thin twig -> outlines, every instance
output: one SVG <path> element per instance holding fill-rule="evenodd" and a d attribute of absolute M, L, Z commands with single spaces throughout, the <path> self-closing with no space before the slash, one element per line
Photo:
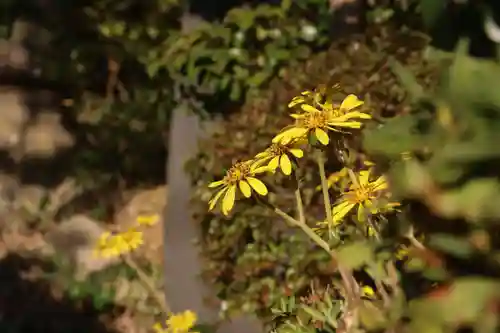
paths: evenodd
<path fill-rule="evenodd" d="M 414 247 L 420 250 L 425 250 L 426 248 L 414 235 L 414 231 L 413 226 L 410 226 L 409 230 L 406 234 L 405 236 L 410 242 Z"/>

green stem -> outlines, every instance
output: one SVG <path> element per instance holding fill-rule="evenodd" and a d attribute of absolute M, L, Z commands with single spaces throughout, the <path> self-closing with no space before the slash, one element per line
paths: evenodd
<path fill-rule="evenodd" d="M 325 211 L 326 216 L 329 226 L 333 226 L 334 224 L 331 205 L 328 188 L 328 184 L 324 164 L 325 166 L 324 152 L 319 152 L 317 156 L 317 161 L 321 182 L 322 191 Z"/>
<path fill-rule="evenodd" d="M 337 259 L 336 255 L 332 250 L 330 254 L 332 258 L 338 265 L 338 269 L 342 279 L 346 293 L 347 300 L 354 302 L 359 299 L 359 287 L 351 271 L 341 266 Z M 325 171 L 325 161 L 324 154 L 322 151 L 318 151 L 317 160 L 321 182 L 325 212 L 326 214 L 327 220 L 330 226 L 334 226 L 333 220 L 331 204 L 329 195 L 329 191 L 327 179 Z"/>
<path fill-rule="evenodd" d="M 305 218 L 304 207 L 300 189 L 300 182 L 297 178 L 297 187 L 295 191 L 296 206 L 298 215 L 298 219 L 300 222 L 301 223 L 306 224 Z"/>
<path fill-rule="evenodd" d="M 139 266 L 129 255 L 122 255 L 122 259 L 124 262 L 126 264 L 136 272 L 140 282 L 141 282 L 148 291 L 150 295 L 155 301 L 162 311 L 164 316 L 170 316 L 171 312 L 170 308 L 165 299 L 160 291 L 158 291 L 154 285 L 154 283 L 151 279 Z"/>
<path fill-rule="evenodd" d="M 271 204 L 273 211 L 289 223 L 294 226 L 301 228 L 308 237 L 315 243 L 326 251 L 331 254 L 331 249 L 327 242 L 325 241 L 312 230 L 307 224 L 295 219 L 280 209 L 272 205 Z"/>

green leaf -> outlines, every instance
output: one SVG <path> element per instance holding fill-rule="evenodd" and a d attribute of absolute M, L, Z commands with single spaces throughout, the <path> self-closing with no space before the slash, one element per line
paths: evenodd
<path fill-rule="evenodd" d="M 456 280 L 450 288 L 449 292 L 438 298 L 422 299 L 411 301 L 409 311 L 415 321 L 421 320 L 448 325 L 464 322 L 474 322 L 481 315 L 488 304 L 499 295 L 500 287 L 499 283 L 495 280 L 483 278 L 462 278 Z"/>
<path fill-rule="evenodd" d="M 231 23 L 235 24 L 242 30 L 246 30 L 250 28 L 254 24 L 255 20 L 255 13 L 254 11 L 242 8 L 234 8 L 228 12 L 224 21 L 227 23 Z"/>
<path fill-rule="evenodd" d="M 467 239 L 461 238 L 448 234 L 433 234 L 430 238 L 428 243 L 430 247 L 434 248 L 461 258 L 467 258 L 471 256 L 474 250 L 473 246 L 469 243 Z"/>
<path fill-rule="evenodd" d="M 359 309 L 359 318 L 362 324 L 368 331 L 372 331 L 379 330 L 385 327 L 387 323 L 386 316 L 383 310 L 375 304 L 369 301 L 363 301 L 363 302 Z"/>
<path fill-rule="evenodd" d="M 387 271 L 386 271 L 384 262 L 381 260 L 375 260 L 369 262 L 366 271 L 374 280 L 382 281 L 386 279 L 387 277 Z"/>
<path fill-rule="evenodd" d="M 242 89 L 240 83 L 236 81 L 235 80 L 232 84 L 230 95 L 230 99 L 233 101 L 235 101 L 241 98 L 242 93 Z"/>
<path fill-rule="evenodd" d="M 248 84 L 253 87 L 258 87 L 260 86 L 268 79 L 270 75 L 269 76 L 270 73 L 265 71 L 261 71 L 256 73 L 248 79 Z"/>
<path fill-rule="evenodd" d="M 340 264 L 348 268 L 353 269 L 358 269 L 367 264 L 373 260 L 374 255 L 372 247 L 367 241 L 360 241 L 358 242 L 341 247 L 337 251 L 338 259 Z"/>
<path fill-rule="evenodd" d="M 407 272 L 420 272 L 424 270 L 426 266 L 426 264 L 424 260 L 420 258 L 415 258 L 417 257 L 413 258 L 410 258 L 406 261 L 404 263 L 404 267 Z"/>
<path fill-rule="evenodd" d="M 301 308 L 308 314 L 310 315 L 312 319 L 322 322 L 326 321 L 325 320 L 325 316 L 317 310 L 305 305 L 304 304 Z"/>
<path fill-rule="evenodd" d="M 389 64 L 391 69 L 398 78 L 402 85 L 406 90 L 409 94 L 412 100 L 417 100 L 423 97 L 424 93 L 423 87 L 419 85 L 414 75 L 406 68 L 399 62 L 394 58 L 389 58 Z"/>
<path fill-rule="evenodd" d="M 311 52 L 310 48 L 304 45 L 301 45 L 297 47 L 293 53 L 293 55 L 299 59 L 305 59 L 311 56 Z"/>
<path fill-rule="evenodd" d="M 442 0 L 420 0 L 420 7 L 421 13 L 424 23 L 428 28 L 432 28 L 436 22 L 441 13 L 446 7 L 446 1 Z"/>
<path fill-rule="evenodd" d="M 455 60 L 450 70 L 448 84 L 447 96 L 454 106 L 454 113 L 461 109 L 463 113 L 478 116 L 482 113 L 476 114 L 470 112 L 470 107 L 480 110 L 479 106 L 483 106 L 490 107 L 490 112 L 496 112 L 489 117 L 494 116 L 497 120 L 499 116 L 500 97 L 496 88 L 500 71 L 500 65 L 496 62 L 491 60 L 474 58 L 462 53 L 458 50 L 455 56 Z M 463 44 L 467 47 L 467 41 L 460 41 L 459 47 Z M 464 104 L 467 107 L 459 107 Z"/>

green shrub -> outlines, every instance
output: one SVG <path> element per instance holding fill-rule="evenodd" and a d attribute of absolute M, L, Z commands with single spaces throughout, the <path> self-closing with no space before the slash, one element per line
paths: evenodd
<path fill-rule="evenodd" d="M 217 285 L 220 296 L 228 302 L 228 311 L 257 311 L 262 315 L 269 315 L 270 306 L 290 294 L 306 295 L 311 283 L 324 285 L 333 271 L 329 257 L 319 250 L 314 250 L 308 240 L 292 231 L 271 213 L 250 201 L 240 203 L 229 219 L 206 212 L 210 192 L 206 187 L 207 183 L 222 176 L 223 170 L 237 160 L 253 156 L 265 148 L 277 131 L 288 123 L 286 104 L 300 91 L 297 87 L 313 87 L 320 83 L 330 86 L 337 82 L 346 93 L 337 93 L 336 100 L 349 92 L 363 97 L 374 118 L 405 112 L 405 93 L 389 69 L 388 60 L 381 51 L 389 50 L 418 73 L 422 82 L 432 83 L 434 70 L 422 60 L 422 51 L 426 44 L 425 39 L 410 32 L 396 33 L 388 28 L 374 29 L 372 34 L 363 39 L 352 39 L 335 43 L 329 51 L 318 55 L 298 70 L 297 66 L 285 74 L 285 79 L 273 82 L 270 89 L 247 104 L 242 111 L 231 116 L 223 122 L 219 129 L 210 139 L 202 143 L 201 151 L 190 166 L 197 189 L 194 200 L 199 209 L 197 219 L 204 229 L 202 244 L 203 252 L 207 258 L 206 277 Z M 315 188 L 319 180 L 312 160 L 306 156 L 302 162 L 300 174 L 303 185 L 303 198 L 308 219 L 314 222 L 324 218 L 320 191 Z M 287 190 L 291 182 L 285 177 L 275 176 L 269 200 L 290 213 L 293 208 L 294 195 Z M 329 158 L 328 172 L 339 171 L 340 164 L 335 158 Z M 335 156 L 334 151 L 328 151 L 329 156 Z"/>

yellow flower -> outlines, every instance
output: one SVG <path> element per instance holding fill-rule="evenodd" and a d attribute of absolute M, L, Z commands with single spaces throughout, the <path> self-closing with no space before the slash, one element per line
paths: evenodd
<path fill-rule="evenodd" d="M 349 95 L 344 100 L 338 109 L 329 109 L 317 108 L 308 104 L 300 104 L 301 108 L 304 112 L 292 114 L 291 116 L 296 120 L 295 124 L 285 128 L 277 135 L 273 139 L 273 143 L 279 143 L 286 144 L 294 140 L 305 137 L 317 139 L 322 145 L 328 145 L 329 141 L 328 131 L 335 131 L 339 132 L 343 128 L 361 128 L 362 124 L 359 120 L 364 119 L 368 119 L 372 118 L 369 114 L 352 110 L 364 104 L 354 95 Z"/>
<path fill-rule="evenodd" d="M 153 326 L 156 333 L 198 333 L 190 331 L 194 326 L 197 320 L 197 315 L 193 312 L 188 310 L 181 313 L 171 315 L 166 321 L 166 329 L 164 329 L 162 325 L 158 323 Z"/>
<path fill-rule="evenodd" d="M 395 255 L 396 259 L 400 260 L 404 260 L 405 259 L 409 256 L 410 250 L 408 246 L 403 245 L 397 249 L 395 253 Z"/>
<path fill-rule="evenodd" d="M 153 214 L 155 215 L 142 215 L 137 217 L 137 223 L 140 225 L 148 226 L 152 226 L 156 224 L 159 220 L 159 215 L 157 214 Z"/>
<path fill-rule="evenodd" d="M 364 213 L 367 208 L 373 215 L 381 209 L 374 206 L 374 200 L 378 198 L 382 191 L 386 190 L 388 186 L 385 177 L 382 176 L 373 181 L 370 180 L 371 172 L 370 170 L 363 170 L 365 171 L 360 171 L 357 177 L 357 184 L 351 184 L 349 190 L 343 194 L 339 202 L 334 206 L 332 211 L 334 224 L 340 223 L 341 220 L 353 209 L 357 206 L 358 208 L 357 214 L 358 218 L 358 221 L 364 221 Z M 391 203 L 390 205 L 397 205 L 397 203 Z"/>
<path fill-rule="evenodd" d="M 294 97 L 287 107 L 291 108 L 304 103 L 315 105 L 324 109 L 329 109 L 333 108 L 332 95 L 334 91 L 339 89 L 340 86 L 337 84 L 330 88 L 323 85 L 318 86 L 314 91 L 305 91 L 301 93 L 301 95 Z"/>
<path fill-rule="evenodd" d="M 96 245 L 94 249 L 94 256 L 107 258 L 121 255 L 125 247 L 121 238 L 116 236 L 109 232 L 104 232 L 98 240 Z"/>
<path fill-rule="evenodd" d="M 348 169 L 344 167 L 340 170 L 336 172 L 330 174 L 327 179 L 327 184 L 329 189 L 333 187 L 348 176 Z M 316 187 L 316 190 L 321 190 L 321 185 L 320 185 Z"/>
<path fill-rule="evenodd" d="M 213 182 L 209 184 L 209 188 L 219 188 L 219 189 L 209 202 L 209 210 L 213 210 L 220 198 L 222 197 L 222 213 L 227 216 L 234 206 L 237 190 L 239 189 L 243 196 L 247 198 L 251 196 L 253 190 L 262 196 L 267 195 L 268 190 L 265 184 L 254 176 L 270 170 L 267 166 L 259 166 L 253 161 L 238 162 L 230 168 L 222 180 Z"/>
<path fill-rule="evenodd" d="M 375 292 L 372 287 L 368 286 L 362 286 L 361 289 L 361 295 L 368 298 L 375 298 Z"/>
<path fill-rule="evenodd" d="M 106 258 L 119 256 L 124 254 L 130 252 L 138 247 L 143 244 L 143 236 L 142 232 L 136 231 L 135 229 L 131 229 L 125 232 L 117 234 L 113 234 L 109 232 L 104 232 L 99 239 L 94 249 L 94 255 L 100 257 Z"/>
<path fill-rule="evenodd" d="M 121 234 L 121 236 L 128 249 L 128 251 L 130 251 L 134 250 L 140 246 L 144 243 L 144 237 L 143 233 L 132 228 Z"/>
<path fill-rule="evenodd" d="M 272 143 L 265 151 L 258 154 L 255 157 L 256 164 L 260 166 L 261 165 L 266 164 L 270 171 L 275 171 L 279 167 L 285 175 L 290 175 L 292 171 L 292 165 L 291 158 L 302 158 L 304 154 L 302 150 L 294 147 L 290 145 L 286 145 L 278 143 Z"/>

